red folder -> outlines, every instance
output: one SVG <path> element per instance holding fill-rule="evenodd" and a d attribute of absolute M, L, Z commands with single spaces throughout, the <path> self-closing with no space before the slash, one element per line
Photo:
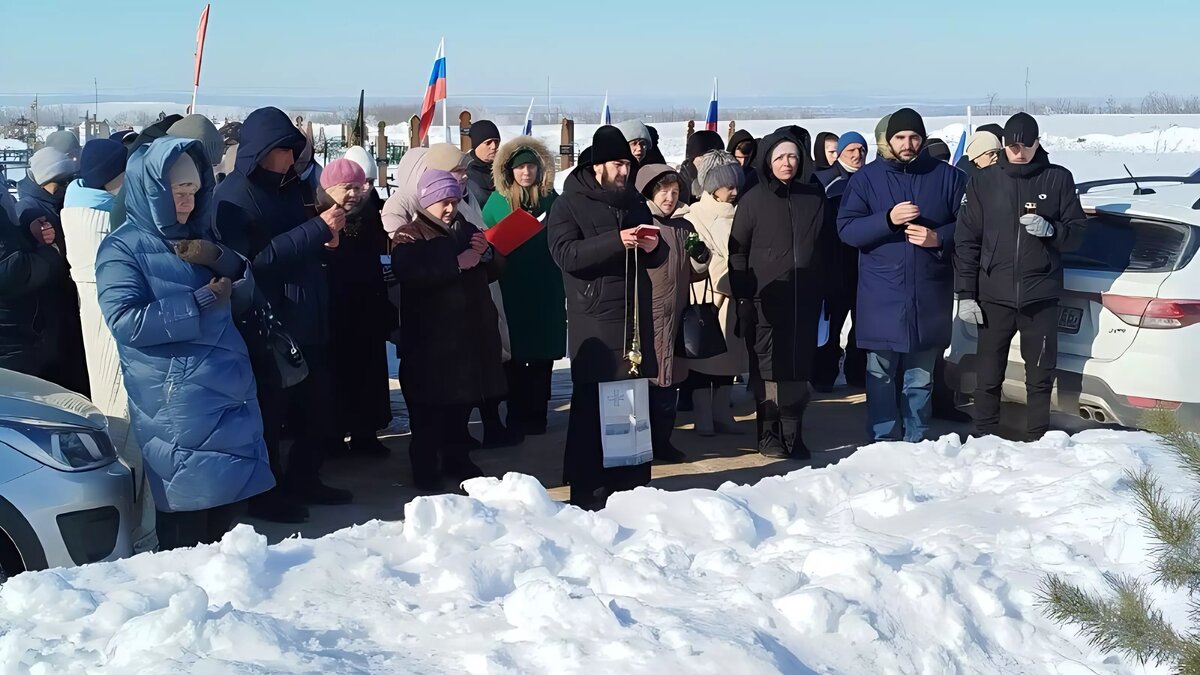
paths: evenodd
<path fill-rule="evenodd" d="M 526 211 L 518 209 L 484 232 L 485 237 L 500 254 L 506 256 L 510 254 L 543 229 L 544 224 Z"/>

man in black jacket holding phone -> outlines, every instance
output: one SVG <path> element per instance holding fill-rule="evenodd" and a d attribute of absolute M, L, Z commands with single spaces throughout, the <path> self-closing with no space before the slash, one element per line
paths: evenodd
<path fill-rule="evenodd" d="M 995 434 L 999 425 L 1000 397 L 1012 337 L 1019 332 L 1026 371 L 1028 437 L 1037 440 L 1048 430 L 1051 395 L 1056 366 L 1059 302 L 1063 289 L 1062 251 L 1075 247 L 1082 236 L 1085 216 L 1075 191 L 1075 181 L 1069 169 L 1053 164 L 1040 144 L 1037 121 L 1025 112 L 1008 119 L 1003 136 L 1004 151 L 995 167 L 978 175 L 969 183 L 958 217 L 956 240 L 958 315 L 964 322 L 978 326 L 978 386 L 975 393 L 975 420 L 979 435 Z"/>

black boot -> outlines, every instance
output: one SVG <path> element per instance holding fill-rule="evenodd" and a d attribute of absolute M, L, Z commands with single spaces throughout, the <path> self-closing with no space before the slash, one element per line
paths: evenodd
<path fill-rule="evenodd" d="M 780 459 L 789 457 L 788 451 L 782 435 L 780 411 L 776 402 L 768 400 L 759 402 L 757 406 L 758 432 L 758 446 L 760 454 L 767 457 Z"/>
<path fill-rule="evenodd" d="M 519 445 L 524 441 L 524 434 L 511 426 L 507 428 L 497 422 L 496 426 L 489 428 L 485 426 L 484 440 L 482 444 L 482 448 L 487 449 L 511 447 Z"/>
<path fill-rule="evenodd" d="M 781 425 L 783 441 L 785 445 L 789 450 L 788 456 L 793 459 L 802 460 L 811 460 L 811 452 L 804 442 L 802 436 L 803 409 L 798 413 L 786 413 L 781 418 Z"/>
<path fill-rule="evenodd" d="M 452 483 L 456 486 L 463 481 L 473 478 L 481 477 L 485 475 L 481 468 L 472 461 L 466 453 L 451 450 L 443 455 L 441 470 L 446 481 Z"/>
<path fill-rule="evenodd" d="M 782 438 L 791 458 L 801 460 L 811 460 L 811 452 L 804 442 L 802 436 L 802 426 L 804 414 L 811 397 L 809 393 L 808 382 L 796 382 L 794 383 L 780 384 L 780 409 Z"/>
<path fill-rule="evenodd" d="M 292 487 L 290 491 L 293 496 L 302 503 L 316 505 L 343 505 L 353 503 L 353 494 L 348 490 L 333 487 L 325 484 L 318 478 L 306 484 Z"/>
<path fill-rule="evenodd" d="M 670 440 L 675 427 L 677 390 L 671 388 L 651 387 L 649 391 L 650 397 L 650 421 L 653 455 L 655 460 L 665 463 L 680 463 L 686 459 L 685 454 L 674 446 Z"/>
<path fill-rule="evenodd" d="M 251 499 L 248 508 L 248 515 L 254 518 L 276 523 L 295 524 L 306 522 L 309 517 L 309 510 L 302 504 L 294 500 L 284 491 L 277 487 Z"/>
<path fill-rule="evenodd" d="M 436 450 L 425 448 L 422 440 L 414 438 L 410 443 L 409 452 L 413 478 L 413 486 L 422 491 L 434 491 L 440 488 L 442 484 L 442 479 Z"/>
<path fill-rule="evenodd" d="M 379 441 L 378 437 L 373 432 L 369 433 L 353 434 L 347 446 L 350 454 L 359 456 L 376 457 L 385 457 L 390 454 L 390 449 Z"/>

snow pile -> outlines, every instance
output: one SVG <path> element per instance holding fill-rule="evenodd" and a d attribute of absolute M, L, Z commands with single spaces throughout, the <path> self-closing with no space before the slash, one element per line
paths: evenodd
<path fill-rule="evenodd" d="M 290 539 L 270 548 L 262 537 L 243 525 L 212 547 L 141 556 L 114 563 L 20 575 L 0 588 L 0 672 L 46 674 L 136 671 L 140 673 L 715 673 L 1122 673 L 1143 671 L 1088 648 L 1085 641 L 1048 623 L 1033 603 L 1041 575 L 1054 570 L 1088 586 L 1099 586 L 1102 570 L 1145 574 L 1148 543 L 1138 525 L 1123 471 L 1148 466 L 1159 469 L 1169 493 L 1182 496 L 1187 488 L 1167 453 L 1144 434 L 1093 430 L 1073 438 L 1055 431 L 1036 444 L 1009 444 L 996 439 L 872 445 L 830 469 L 800 471 L 750 487 L 728 484 L 716 491 L 663 492 L 646 488 L 614 496 L 603 513 L 586 513 L 554 502 L 534 479 L 516 474 L 468 482 L 469 495 L 420 498 L 406 506 L 406 523 L 371 522 L 315 540 Z M 1166 602 L 1172 617 L 1183 617 L 1182 598 Z"/>

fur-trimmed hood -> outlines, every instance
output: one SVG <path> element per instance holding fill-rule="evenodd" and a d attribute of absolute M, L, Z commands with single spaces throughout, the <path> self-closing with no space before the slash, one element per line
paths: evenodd
<path fill-rule="evenodd" d="M 492 165 L 492 173 L 496 190 L 512 205 L 519 205 L 522 197 L 520 187 L 516 185 L 509 162 L 519 150 L 527 148 L 533 151 L 541 162 L 541 179 L 539 185 L 542 196 L 552 193 L 554 189 L 555 168 L 552 156 L 544 143 L 532 136 L 520 136 L 503 143 L 498 149 Z"/>

